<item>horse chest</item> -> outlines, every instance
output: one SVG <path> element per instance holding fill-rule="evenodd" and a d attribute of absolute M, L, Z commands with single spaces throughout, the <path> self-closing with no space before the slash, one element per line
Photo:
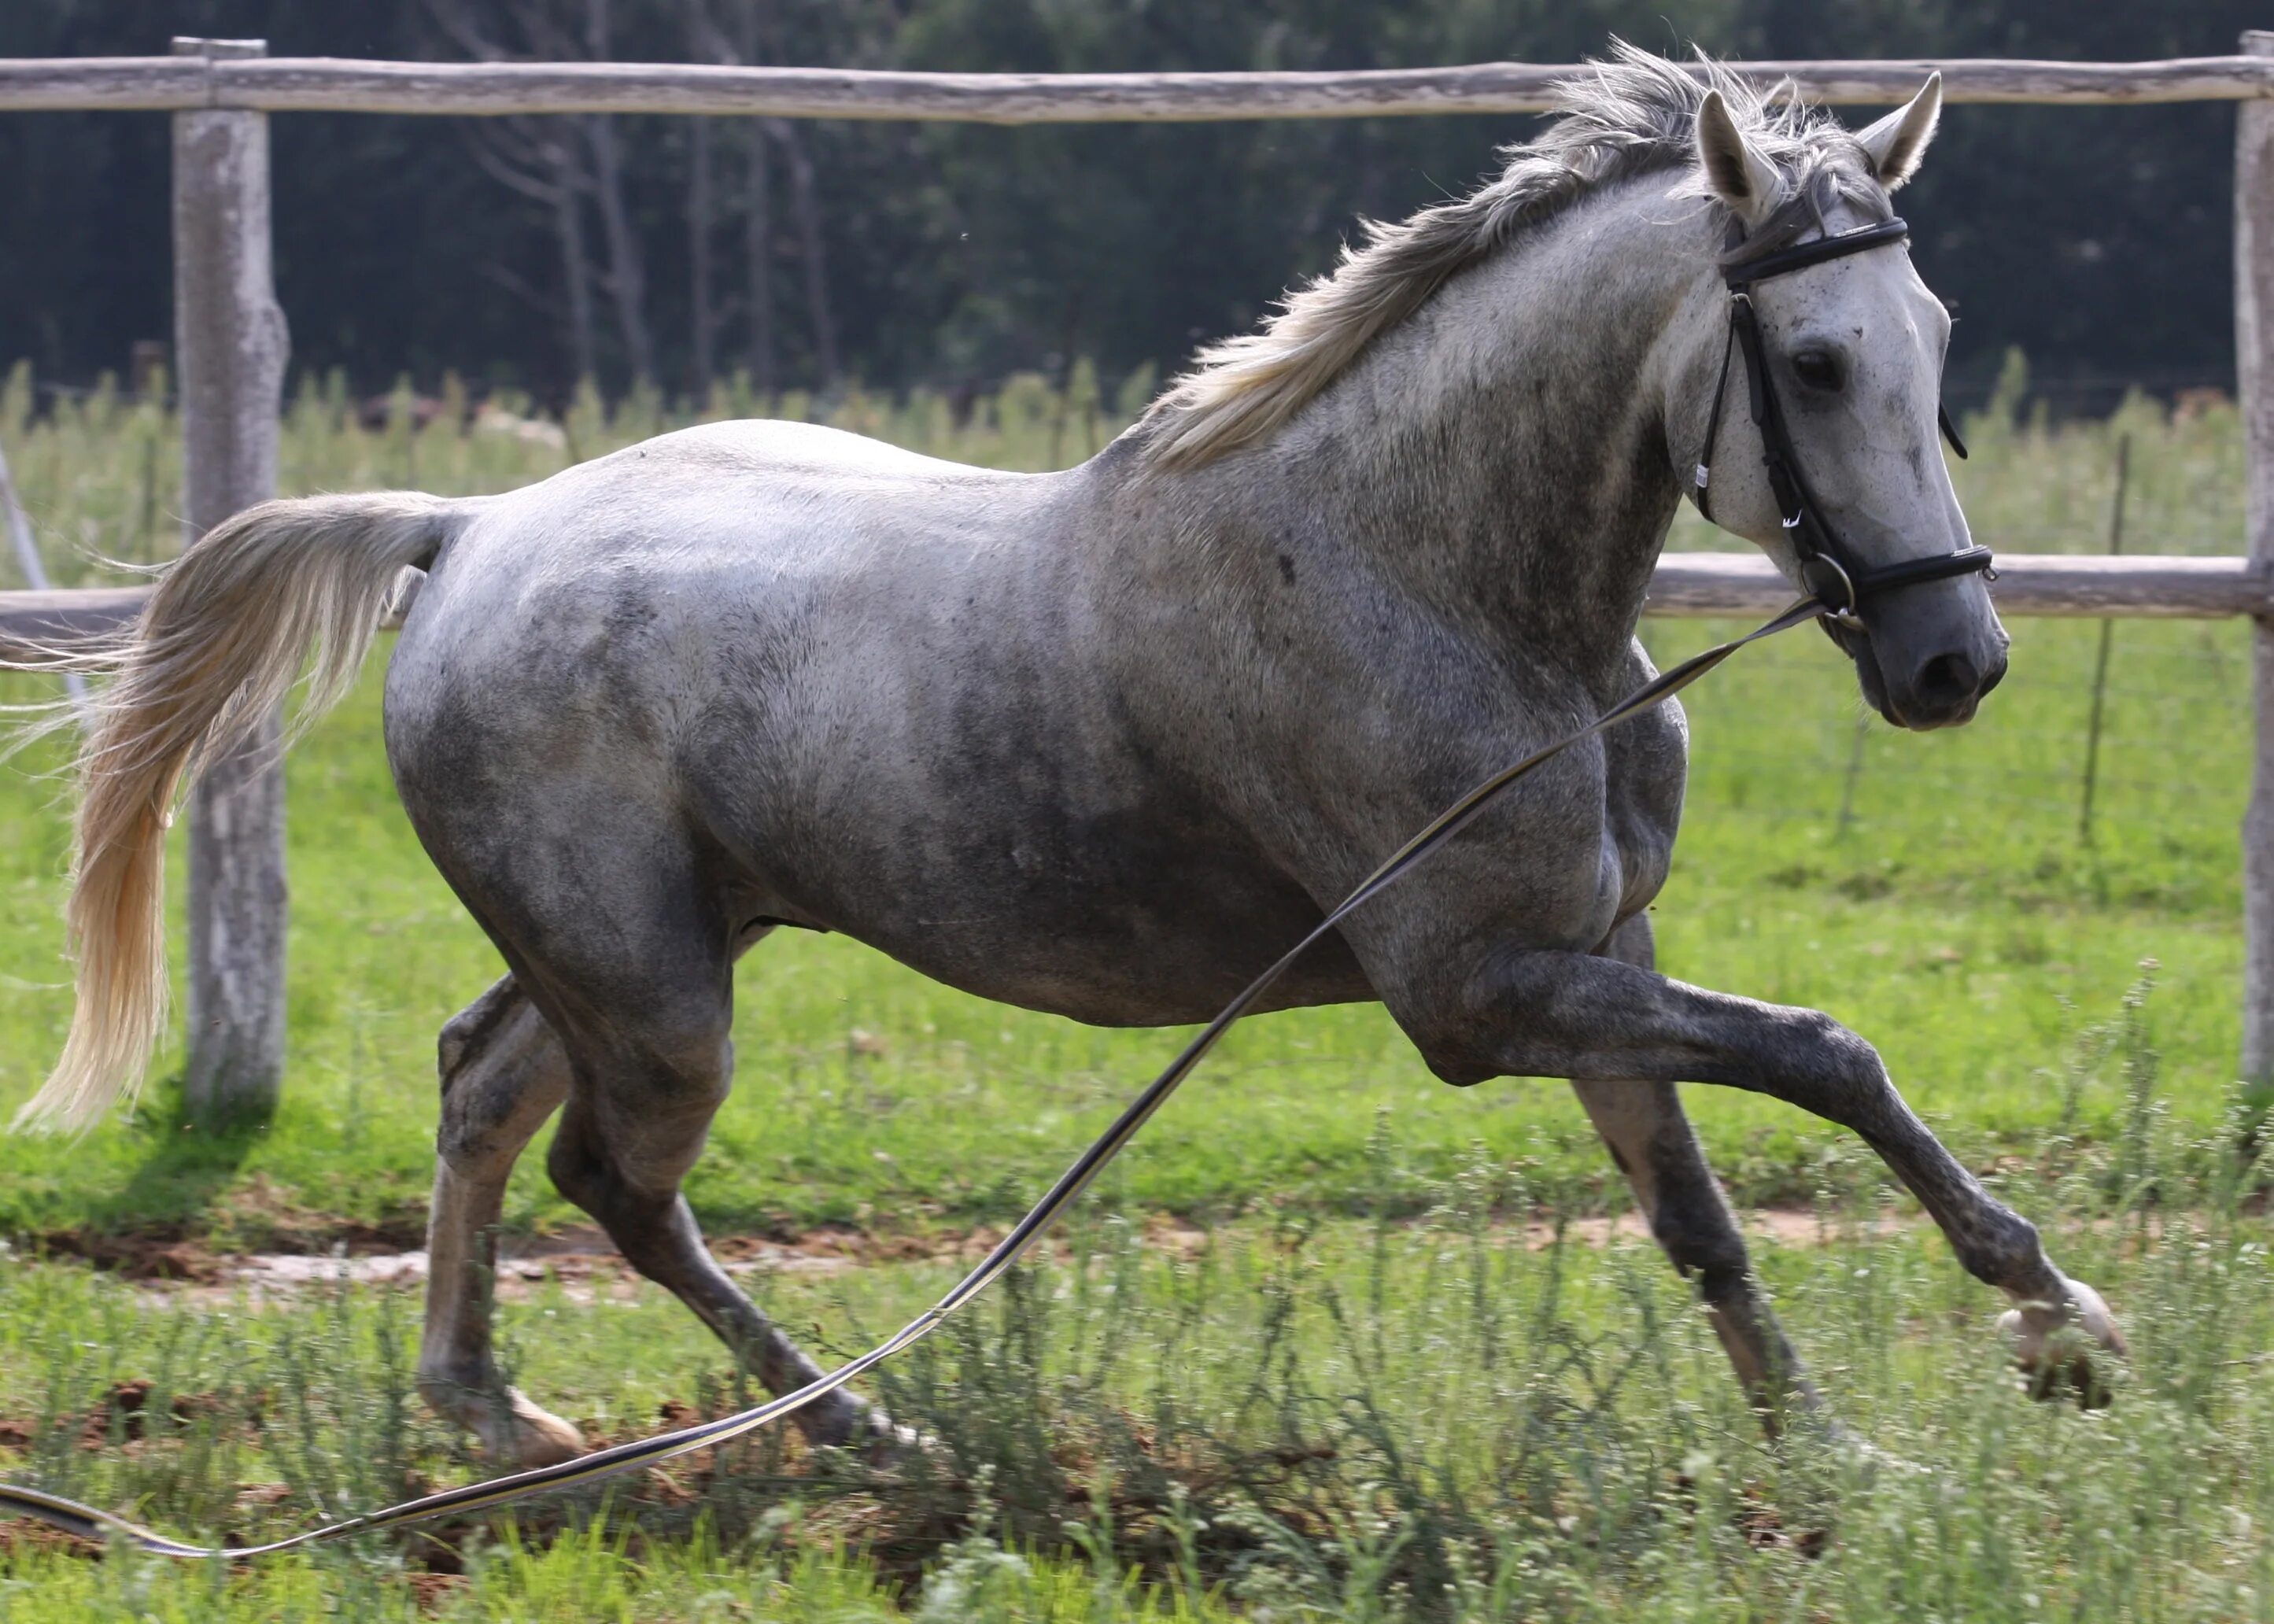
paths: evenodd
<path fill-rule="evenodd" d="M 1604 837 L 1607 852 L 1615 857 L 1618 881 L 1616 921 L 1634 916 L 1657 897 L 1669 872 L 1686 782 L 1687 724 L 1678 703 L 1670 701 L 1652 714 L 1631 722 L 1624 738 L 1614 733 L 1608 741 L 1604 802 Z"/>

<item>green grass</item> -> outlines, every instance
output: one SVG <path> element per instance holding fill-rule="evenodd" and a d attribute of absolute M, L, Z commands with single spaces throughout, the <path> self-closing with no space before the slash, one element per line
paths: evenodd
<path fill-rule="evenodd" d="M 968 1317 L 878 1375 L 874 1390 L 937 1441 L 937 1454 L 885 1474 L 770 1436 L 495 1522 L 376 1538 L 228 1573 L 31 1545 L 0 1547 L 0 1619 L 410 1617 L 417 1589 L 450 1618 L 828 1619 L 1094 1620 L 1178 1616 L 1374 1620 L 2226 1620 L 2274 1617 L 2274 1390 L 2261 1363 L 2274 1330 L 2270 1231 L 2203 1185 L 2188 1214 L 2106 1199 L 2129 1165 L 2165 1179 L 2189 1148 L 2148 1109 L 2140 1158 L 2061 1152 L 2056 1175 L 2027 1185 L 2057 1253 L 2126 1313 L 2136 1356 L 2108 1410 L 2030 1402 L 1989 1327 L 1995 1304 L 1922 1227 L 1866 1225 L 1881 1209 L 1854 1164 L 1828 1173 L 1821 1244 L 1761 1245 L 1761 1271 L 1830 1399 L 1873 1457 L 1802 1426 L 1781 1450 L 1763 1447 L 1710 1331 L 1653 1248 L 1525 1244 L 1491 1222 L 1505 1174 L 1480 1162 L 1414 1223 L 1236 1224 L 1188 1256 L 1141 1247 L 1127 1226 L 1089 1219 L 1061 1257 L 1016 1274 Z M 402 1290 L 330 1288 L 288 1304 L 154 1295 L 79 1267 L 0 1259 L 0 1417 L 20 1440 L 0 1474 L 134 1512 L 190 1537 L 274 1535 L 478 1473 L 479 1465 L 418 1409 L 407 1369 L 416 1306 Z M 516 1379 L 602 1440 L 655 1431 L 666 1409 L 719 1413 L 742 1401 L 725 1357 L 677 1304 L 649 1287 L 594 1303 L 553 1280 L 501 1309 Z M 849 1351 L 936 1297 L 951 1274 L 930 1263 L 877 1266 L 828 1281 L 758 1275 L 760 1300 L 822 1344 Z"/>
<path fill-rule="evenodd" d="M 2027 1146 L 2051 1124 L 2105 1134 L 2121 1091 L 2077 1055 L 2150 958 L 2160 966 L 2151 1020 L 2177 1111 L 2208 1123 L 2233 1073 L 2240 958 L 2237 834 L 2247 778 L 2248 633 L 2240 625 L 2128 622 L 2117 628 L 2094 838 L 2081 838 L 2076 817 L 2097 624 L 2018 621 L 2012 674 L 1971 728 L 1921 738 L 1863 724 L 1846 664 L 1811 629 L 1748 655 L 1691 693 L 1695 771 L 1675 874 L 1656 911 L 1664 969 L 1709 986 L 1827 1009 L 1878 1042 L 1912 1101 L 1981 1160 Z M 264 1132 L 207 1140 L 184 1130 L 165 1096 L 76 1145 L 0 1139 L 0 1235 L 182 1225 L 236 1243 L 416 1229 L 431 1172 L 433 1032 L 501 967 L 420 853 L 390 790 L 379 738 L 380 650 L 356 695 L 290 758 L 290 1067 L 282 1109 Z M 741 974 L 737 1086 L 691 1189 L 705 1220 L 725 1229 L 846 1222 L 891 1229 L 999 1219 L 1016 1212 L 1174 1047 L 1172 1033 L 1106 1032 L 981 1003 L 930 984 L 851 942 L 789 933 L 750 956 Z M 1241 1029 L 1123 1162 L 1116 1190 L 1133 1207 L 1208 1216 L 1270 1207 L 1364 1211 L 1377 1199 L 1368 1145 L 1381 1118 L 1414 1167 L 1442 1178 L 1480 1141 L 1502 1159 L 1538 1164 L 1578 1199 L 1607 1199 L 1608 1167 L 1565 1089 L 1533 1080 L 1453 1092 L 1431 1080 L 1382 1011 L 1371 1006 L 1269 1016 Z M 2139 403 L 2109 425 L 2014 429 L 1997 415 L 1970 424 L 1977 456 L 1960 470 L 1977 533 L 2001 547 L 2088 544 L 2104 521 L 2114 435 L 2134 436 L 2134 545 L 2171 551 L 2229 549 L 2238 525 L 2239 432 L 2231 411 L 2175 425 Z M 68 1007 L 58 925 L 65 838 L 60 786 L 13 771 L 0 786 L 0 1111 L 27 1097 L 58 1045 Z M 361 432 L 312 392 L 290 417 L 284 464 L 294 488 L 341 487 L 416 477 L 452 490 L 498 488 L 544 474 L 568 453 L 490 433 Z M 30 430 L 15 459 L 38 518 L 92 548 L 149 553 L 133 535 L 61 523 L 80 510 L 131 528 L 151 410 L 95 401 Z M 1056 425 L 1071 455 L 1089 431 L 1028 380 L 955 428 L 940 402 L 849 402 L 839 417 L 923 448 L 1019 466 L 1043 462 Z M 1711 1150 L 1741 1199 L 1804 1199 L 1834 1132 L 1777 1104 L 1722 1090 L 1690 1091 Z M 572 424 L 586 454 L 658 425 L 637 402 L 608 424 L 588 401 Z M 508 1207 L 516 1227 L 571 1218 L 529 1160 Z M 1661 659 L 1721 634 L 1709 624 L 1646 622 Z M 1674 545 L 1712 544 L 1712 532 L 1685 517 Z"/>
<path fill-rule="evenodd" d="M 1709 985 L 1826 1007 L 1880 1043 L 1906 1093 L 2045 1227 L 2057 1258 L 2110 1294 L 2135 1343 L 2115 1408 L 2089 1417 L 2024 1401 L 1988 1329 L 1996 1304 L 1915 1222 L 1875 1232 L 1864 1220 L 1907 1211 L 1860 1147 L 1782 1108 L 1722 1090 L 1690 1091 L 1712 1152 L 1741 1199 L 1817 1201 L 1828 1244 L 1762 1249 L 1762 1270 L 1823 1386 L 1857 1432 L 1907 1463 L 1872 1467 L 1812 1437 L 1766 1452 L 1684 1289 L 1646 1246 L 1525 1248 L 1500 1220 L 1619 1207 L 1606 1158 L 1559 1086 L 1513 1080 L 1456 1093 L 1429 1080 L 1378 1009 L 1276 1015 L 1240 1030 L 1085 1203 L 1073 1252 L 1028 1273 L 879 1380 L 881 1395 L 944 1441 L 956 1470 L 882 1477 L 777 1443 L 501 1524 L 219 1571 L 72 1553 L 0 1525 L 0 1620 L 365 1618 L 1126 1620 L 2222 1620 L 2272 1617 L 2274 1255 L 2263 1217 L 2240 1216 L 2231 1164 L 2248 648 L 2240 627 L 2120 626 L 2093 838 L 2076 827 L 2096 626 L 2021 622 L 2012 676 L 1971 729 L 1922 739 L 1859 728 L 1852 676 L 1812 632 L 1754 653 L 1692 693 L 1696 772 L 1675 875 L 1657 914 L 1665 968 Z M 481 1470 L 412 1396 L 410 1296 L 356 1288 L 271 1304 L 154 1289 L 37 1255 L 39 1237 L 184 1233 L 224 1246 L 415 1236 L 431 1171 L 433 1030 L 500 967 L 416 848 L 384 773 L 375 667 L 355 697 L 291 757 L 291 1069 L 275 1122 L 218 1137 L 185 1129 L 163 1083 L 139 1113 L 74 1143 L 0 1139 L 0 1470 L 197 1534 L 290 1530 Z M 952 995 L 848 942 L 794 935 L 743 968 L 737 1086 L 690 1192 L 713 1228 L 957 1228 L 1015 1214 L 1174 1046 L 1175 1034 L 1097 1032 Z M 2116 434 L 2134 436 L 2135 550 L 2237 550 L 2240 435 L 2231 411 L 2177 424 L 2137 403 L 2108 425 L 1975 424 L 1962 487 L 1980 538 L 2007 550 L 2090 545 L 2102 522 Z M 516 1377 L 599 1439 L 652 1431 L 666 1402 L 720 1409 L 737 1389 L 719 1347 L 660 1293 L 586 1304 L 556 1282 L 501 1311 Z M 153 410 L 100 397 L 27 427 L 19 377 L 0 419 L 58 578 L 101 576 L 71 549 L 146 560 L 169 551 L 172 427 Z M 487 433 L 358 432 L 325 390 L 303 395 L 285 439 L 287 486 L 503 489 L 661 425 L 653 405 L 577 409 L 568 447 Z M 64 828 L 56 785 L 19 773 L 0 785 L 0 1111 L 26 1097 L 58 1044 L 69 1003 L 58 948 Z M 1026 379 L 959 426 L 939 400 L 845 402 L 836 418 L 944 455 L 1030 468 L 1090 444 L 1090 412 Z M 810 1342 L 849 1352 L 937 1295 L 948 1274 L 930 1262 L 756 1282 L 766 1304 Z M 1193 1259 L 1136 1248 L 1134 1220 L 1166 1209 L 1213 1226 Z M 508 1207 L 516 1229 L 573 1219 L 530 1158 Z M 1646 634 L 1664 658 L 1719 631 L 1658 622 Z M 142 1414 L 174 1420 L 131 1423 L 112 1395 L 148 1381 Z M 1715 545 L 1685 518 L 1674 545 Z"/>

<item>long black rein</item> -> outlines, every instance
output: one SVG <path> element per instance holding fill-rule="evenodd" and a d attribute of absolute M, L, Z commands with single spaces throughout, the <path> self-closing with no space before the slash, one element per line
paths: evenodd
<path fill-rule="evenodd" d="M 310 1546 L 448 1515 L 493 1508 L 553 1490 L 584 1485 L 716 1446 L 764 1427 L 845 1385 L 929 1335 L 1014 1265 L 1140 1131 L 1226 1034 L 1306 953 L 1359 907 L 1402 879 L 1467 826 L 1510 786 L 1558 755 L 1673 697 L 1745 647 L 1824 615 L 1852 613 L 1858 592 L 1986 569 L 1989 550 L 1976 548 L 1861 573 L 1803 575 L 1810 593 L 1745 635 L 1713 646 L 1656 676 L 1583 727 L 1544 746 L 1479 783 L 1381 863 L 1306 935 L 1253 981 L 1169 1063 L 975 1268 L 938 1301 L 877 1346 L 799 1389 L 731 1416 L 592 1453 L 565 1462 L 450 1489 L 255 1546 L 206 1547 L 178 1541 L 108 1512 L 28 1487 L 0 1485 L 0 1513 L 32 1515 L 85 1538 L 117 1536 L 149 1553 L 172 1557 L 241 1559 Z M 1831 538 L 1790 465 L 1790 443 L 1767 426 L 1778 422 L 1756 331 L 1749 341 L 1742 325 L 1735 330 L 1755 381 L 1754 412 L 1769 440 L 1773 485 L 1780 457 L 1788 467 L 1785 489 L 1797 493 L 1802 530 L 1814 523 L 1818 534 L 1802 539 L 1818 545 Z M 1769 256 L 1750 267 L 1749 281 L 1901 238 L 1899 220 Z"/>

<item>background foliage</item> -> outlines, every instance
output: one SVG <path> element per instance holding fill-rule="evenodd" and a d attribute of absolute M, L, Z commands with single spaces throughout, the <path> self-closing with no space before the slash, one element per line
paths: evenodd
<path fill-rule="evenodd" d="M 612 394 L 643 372 L 670 393 L 705 394 L 704 373 L 753 365 L 755 304 L 766 304 L 777 386 L 975 386 L 1085 353 L 1112 375 L 1174 365 L 1199 340 L 1246 326 L 1290 279 L 1324 267 L 1359 214 L 1397 215 L 1469 182 L 1525 118 L 1446 118 L 1023 131 L 907 124 L 781 124 L 758 140 L 772 179 L 764 301 L 747 295 L 749 124 L 713 124 L 712 364 L 697 355 L 689 188 L 697 134 L 688 119 L 614 120 L 635 287 L 629 331 L 613 264 L 598 266 L 596 357 Z M 24 0 L 0 9 L 0 56 L 162 52 L 171 34 L 266 36 L 277 54 L 464 57 L 470 33 L 508 53 L 585 54 L 598 31 L 617 58 L 708 59 L 722 37 L 766 61 L 960 70 L 1352 68 L 1508 58 L 1570 62 L 1618 34 L 1648 46 L 1762 57 L 2007 55 L 2109 59 L 2230 52 L 2257 11 L 2241 0 L 2123 6 L 2025 0 Z M 1928 278 L 1963 310 L 1953 379 L 1961 399 L 1980 401 L 2007 344 L 2020 344 L 2058 406 L 2105 408 L 2128 383 L 2164 391 L 2229 378 L 2231 109 L 2209 104 L 2145 109 L 1961 108 L 1906 206 Z M 479 159 L 473 121 L 290 115 L 275 122 L 277 265 L 298 366 L 348 369 L 359 390 L 380 391 L 406 370 L 428 388 L 451 365 L 563 398 L 578 370 L 551 210 L 500 183 Z M 30 357 L 42 377 L 71 387 L 126 365 L 129 342 L 169 333 L 165 116 L 32 114 L 0 120 L 0 360 Z M 794 180 L 809 163 L 826 319 L 815 317 Z M 604 237 L 597 195 L 584 197 L 594 256 Z"/>

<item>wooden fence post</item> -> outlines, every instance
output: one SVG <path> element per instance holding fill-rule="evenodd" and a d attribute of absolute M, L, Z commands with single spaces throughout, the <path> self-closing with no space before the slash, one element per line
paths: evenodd
<path fill-rule="evenodd" d="M 2240 103 L 2235 181 L 2235 259 L 2238 386 L 2246 439 L 2248 550 L 2255 567 L 2274 570 L 2274 101 L 2257 99 Z M 2245 964 L 2241 1075 L 2255 1093 L 2274 1085 L 2274 619 L 2261 616 L 2253 629 L 2254 774 L 2243 829 Z M 2274 57 L 2274 32 L 2249 31 L 2241 35 L 2242 54 Z"/>
<path fill-rule="evenodd" d="M 264 113 L 211 110 L 173 114 L 173 229 L 178 378 L 184 444 L 184 545 L 192 545 L 222 520 L 275 493 L 282 385 L 289 339 L 273 290 L 268 134 Z M 284 1046 L 286 897 L 280 715 L 270 716 L 245 749 L 214 764 L 190 797 L 186 1103 L 193 1116 L 263 1118 L 275 1107 L 281 1084 Z M 215 60 L 266 56 L 265 41 L 175 39 L 174 54 Z"/>

